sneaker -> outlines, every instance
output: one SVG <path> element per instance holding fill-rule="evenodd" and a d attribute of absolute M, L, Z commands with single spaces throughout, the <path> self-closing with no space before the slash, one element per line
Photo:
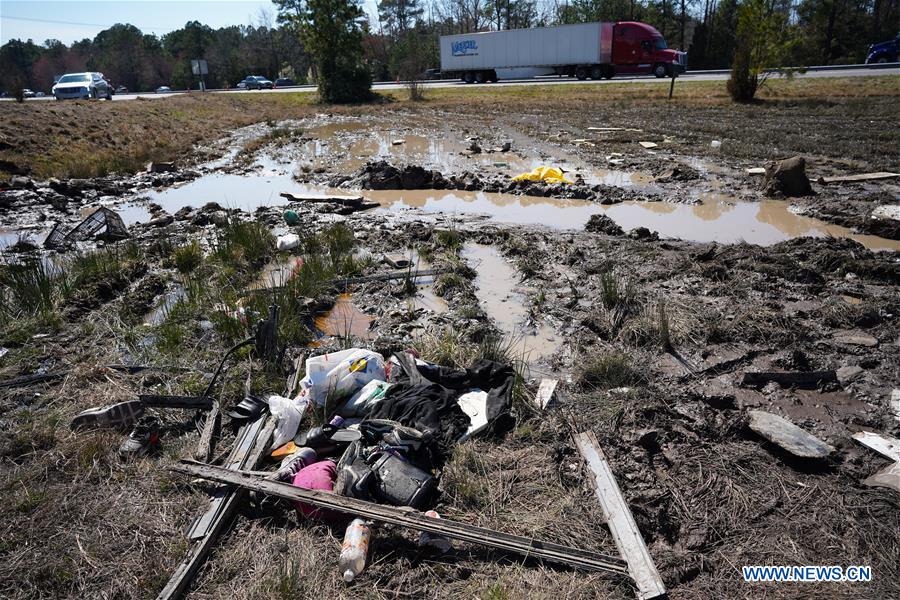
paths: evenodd
<path fill-rule="evenodd" d="M 159 447 L 159 432 L 160 424 L 159 420 L 154 417 L 148 417 L 140 420 L 129 435 L 121 445 L 119 451 L 120 456 L 124 458 L 143 456 Z"/>
<path fill-rule="evenodd" d="M 108 406 L 85 410 L 74 417 L 71 424 L 73 430 L 105 427 L 114 428 L 128 428 L 144 415 L 144 404 L 139 400 L 132 400 Z"/>

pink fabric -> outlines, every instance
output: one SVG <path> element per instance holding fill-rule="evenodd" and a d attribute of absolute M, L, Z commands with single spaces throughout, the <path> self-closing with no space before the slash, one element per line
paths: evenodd
<path fill-rule="evenodd" d="M 293 479 L 292 484 L 299 488 L 332 492 L 336 478 L 336 463 L 332 460 L 324 460 L 308 465 L 297 472 Z M 327 510 L 323 510 L 298 501 L 295 506 L 299 513 L 305 517 L 320 519 L 331 522 L 339 520 L 339 515 Z"/>

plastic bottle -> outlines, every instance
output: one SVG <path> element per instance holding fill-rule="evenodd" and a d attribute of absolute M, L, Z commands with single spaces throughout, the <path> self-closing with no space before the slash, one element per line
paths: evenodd
<path fill-rule="evenodd" d="M 339 563 L 339 567 L 345 582 L 352 582 L 365 568 L 367 553 L 371 535 L 370 529 L 363 519 L 357 517 L 348 525 L 343 542 Z"/>
<path fill-rule="evenodd" d="M 431 550 L 438 554 L 446 554 L 452 547 L 450 541 L 445 537 L 438 534 L 433 534 L 422 530 L 418 542 L 418 546 L 423 549 Z M 439 519 L 440 515 L 434 510 L 424 512 L 425 516 Z"/>

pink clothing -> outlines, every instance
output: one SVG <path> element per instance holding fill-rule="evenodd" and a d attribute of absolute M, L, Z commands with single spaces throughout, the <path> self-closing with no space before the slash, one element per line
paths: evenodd
<path fill-rule="evenodd" d="M 309 465 L 298 471 L 293 479 L 292 484 L 297 487 L 305 489 L 332 492 L 336 478 L 336 463 L 332 460 L 323 460 Z M 331 522 L 340 520 L 340 516 L 332 511 L 325 510 L 297 501 L 295 507 L 301 515 L 310 518 L 315 518 Z"/>

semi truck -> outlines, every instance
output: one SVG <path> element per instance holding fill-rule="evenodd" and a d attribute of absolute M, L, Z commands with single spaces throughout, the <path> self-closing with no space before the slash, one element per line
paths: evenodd
<path fill-rule="evenodd" d="M 618 74 L 652 74 L 658 77 L 674 76 L 686 71 L 688 54 L 668 48 L 664 37 L 652 26 L 638 22 L 595 22 L 550 27 L 494 31 L 444 36 L 440 37 L 441 70 L 443 78 L 459 78 L 468 83 L 551 75 L 576 77 L 580 80 L 610 78 Z"/>

